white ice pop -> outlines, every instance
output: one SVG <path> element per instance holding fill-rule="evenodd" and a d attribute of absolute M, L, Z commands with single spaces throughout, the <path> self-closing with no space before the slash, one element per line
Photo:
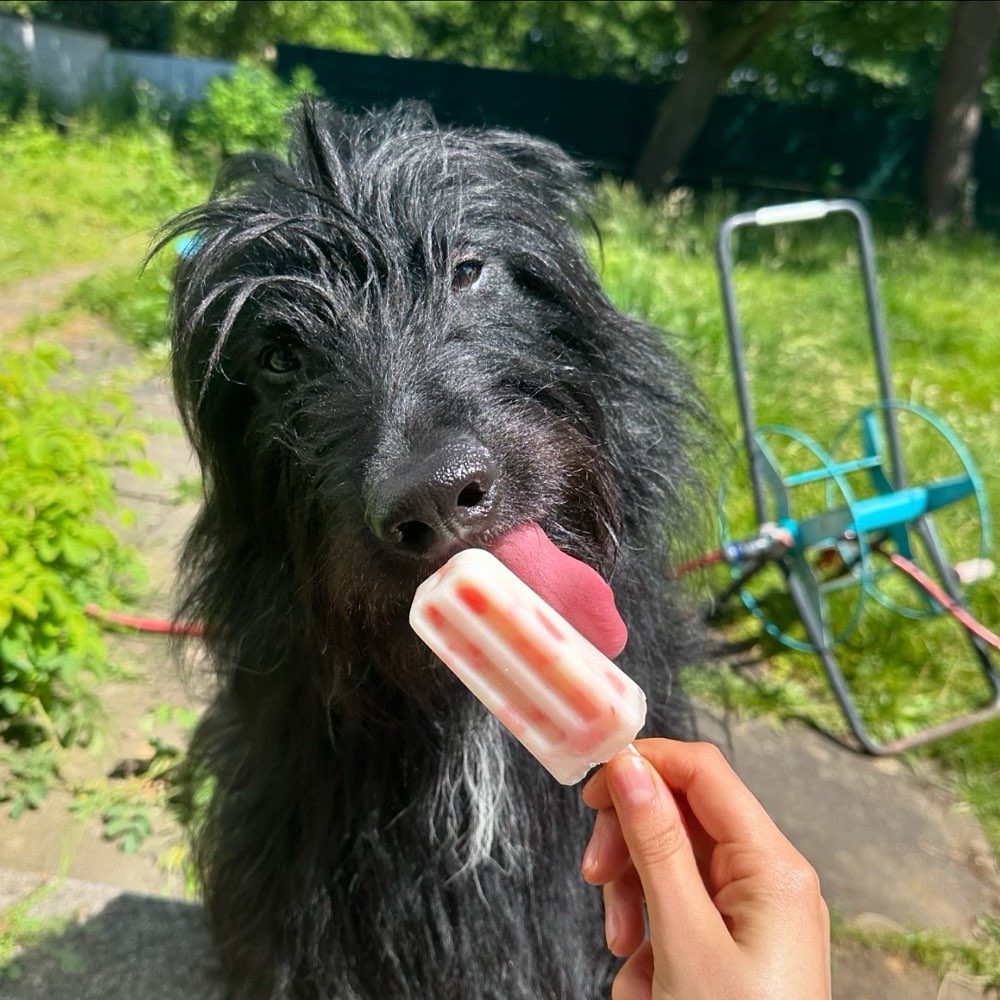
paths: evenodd
<path fill-rule="evenodd" d="M 409 620 L 416 633 L 538 761 L 562 784 L 575 784 L 595 765 L 604 762 L 629 745 L 644 723 L 646 706 L 643 690 L 493 555 L 479 548 L 461 551 L 416 589 Z"/>

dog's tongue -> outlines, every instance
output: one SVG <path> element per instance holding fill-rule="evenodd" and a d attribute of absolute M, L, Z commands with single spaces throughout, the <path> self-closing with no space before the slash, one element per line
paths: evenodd
<path fill-rule="evenodd" d="M 518 526 L 506 533 L 490 546 L 491 552 L 596 647 L 610 658 L 617 656 L 625 646 L 627 635 L 626 627 L 617 610 L 611 588 L 595 570 L 557 548 L 537 524 L 529 522 Z"/>

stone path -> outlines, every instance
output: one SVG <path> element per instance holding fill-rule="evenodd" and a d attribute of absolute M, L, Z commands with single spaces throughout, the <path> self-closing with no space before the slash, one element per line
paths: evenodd
<path fill-rule="evenodd" d="M 875 929 L 895 927 L 934 929 L 969 938 L 978 915 L 1000 916 L 1000 877 L 985 838 L 968 811 L 931 780 L 897 761 L 871 759 L 853 753 L 802 726 L 772 727 L 764 722 L 727 722 L 703 711 L 704 734 L 720 744 L 775 819 L 818 869 L 829 904 L 842 919 Z M 61 929 L 22 949 L 10 974 L 0 978 L 2 1000 L 189 1000 L 214 1000 L 213 962 L 197 906 L 179 899 L 184 889 L 176 873 L 165 874 L 157 862 L 179 833 L 163 816 L 162 832 L 136 855 L 126 856 L 101 838 L 96 821 L 78 822 L 68 814 L 66 796 L 54 795 L 40 811 L 13 822 L 0 817 L 0 930 L 20 911 L 69 919 Z M 122 479 L 119 484 L 138 521 L 130 534 L 149 560 L 151 585 L 146 610 L 155 615 L 168 612 L 174 555 L 195 508 L 190 501 L 176 502 L 177 486 L 197 475 L 189 451 L 177 427 L 162 365 L 137 376 L 130 391 L 140 417 L 151 424 L 149 457 L 162 471 L 158 481 Z M 849 943 L 835 947 L 835 1000 L 968 1000 L 990 996 L 981 983 L 952 975 L 946 981 L 899 957 Z M 104 693 L 117 727 L 107 749 L 89 765 L 102 770 L 143 743 L 136 721 L 150 704 L 198 704 L 198 697 L 180 683 L 161 637 L 136 636 L 113 639 L 112 654 L 142 670 L 140 683 L 110 686 Z M 71 322 L 66 335 L 82 372 L 99 372 L 112 363 L 133 363 L 134 357 L 97 322 Z M 7 297 L 43 308 L 36 294 Z M 43 287 L 54 297 L 61 286 L 50 279 Z M 0 334 L 13 313 L 0 311 Z"/>

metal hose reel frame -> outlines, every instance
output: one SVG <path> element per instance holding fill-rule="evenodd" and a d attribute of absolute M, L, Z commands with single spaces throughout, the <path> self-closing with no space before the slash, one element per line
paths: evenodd
<path fill-rule="evenodd" d="M 720 227 L 716 243 L 716 258 L 745 455 L 759 536 L 745 551 L 764 554 L 738 570 L 718 601 L 736 593 L 769 633 L 790 646 L 788 633 L 766 617 L 752 593 L 748 602 L 745 585 L 768 557 L 776 561 L 809 640 L 794 647 L 816 653 L 845 718 L 863 751 L 882 755 L 909 749 L 1000 715 L 1000 679 L 985 641 L 967 631 L 971 653 L 983 671 L 989 694 L 985 706 L 898 740 L 882 743 L 870 737 L 834 653 L 835 644 L 851 633 L 866 595 L 895 610 L 899 602 L 887 600 L 870 565 L 871 533 L 877 550 L 891 542 L 908 550 L 911 533 L 917 536 L 947 600 L 959 607 L 963 601 L 959 583 L 936 534 L 932 512 L 973 495 L 980 520 L 981 549 L 984 554 L 990 524 L 980 475 L 958 438 L 927 409 L 893 400 L 887 342 L 876 282 L 872 228 L 866 211 L 853 201 L 838 198 L 779 205 L 729 216 Z M 829 452 L 801 433 L 780 427 L 757 428 L 748 383 L 742 333 L 733 284 L 733 235 L 738 229 L 817 221 L 837 213 L 849 215 L 856 225 L 859 260 L 879 397 L 848 424 L 862 423 L 865 456 L 850 461 L 833 458 L 842 445 L 839 433 Z M 923 486 L 908 485 L 896 417 L 905 410 L 927 421 L 958 457 L 963 470 L 959 477 Z M 839 554 L 860 594 L 846 629 L 830 630 L 821 586 L 802 552 L 825 543 Z M 793 541 L 773 548 L 758 544 L 773 529 L 771 507 L 790 509 L 786 491 L 809 479 L 826 481 L 826 509 L 802 521 L 789 516 L 781 530 Z M 808 450 L 819 464 L 815 469 L 785 475 L 768 454 L 767 437 L 779 434 L 791 437 Z M 874 496 L 858 501 L 846 477 L 867 470 L 874 481 Z"/>

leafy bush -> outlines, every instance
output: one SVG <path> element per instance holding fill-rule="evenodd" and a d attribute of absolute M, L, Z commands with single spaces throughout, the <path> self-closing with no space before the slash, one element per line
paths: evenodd
<path fill-rule="evenodd" d="M 92 261 L 114 256 L 136 260 L 143 252 L 142 231 L 150 232 L 169 216 L 204 199 L 207 185 L 198 182 L 174 149 L 168 136 L 157 127 L 136 127 L 109 132 L 101 129 L 96 122 L 72 121 L 60 132 L 45 126 L 37 115 L 27 114 L 15 122 L 0 126 L 0 161 L 3 165 L 0 186 L 0 217 L 10 223 L 0 227 L 0 285 L 82 261 Z"/>
<path fill-rule="evenodd" d="M 251 150 L 280 151 L 287 138 L 286 114 L 302 94 L 319 94 L 314 77 L 306 67 L 300 67 L 294 71 L 291 84 L 286 84 L 268 69 L 251 66 L 241 66 L 229 77 L 216 77 L 208 86 L 204 100 L 191 109 L 184 137 L 193 154 L 216 162 L 234 154 Z"/>
<path fill-rule="evenodd" d="M 141 847 L 166 812 L 183 825 L 189 826 L 197 820 L 207 806 L 210 788 L 206 780 L 194 775 L 184 750 L 174 742 L 179 736 L 186 742 L 197 720 L 198 712 L 192 709 L 159 704 L 148 711 L 139 726 L 149 744 L 149 756 L 126 762 L 128 767 L 119 766 L 111 773 L 110 778 L 88 781 L 71 788 L 73 799 L 70 810 L 79 817 L 100 816 L 104 839 L 115 842 L 122 853 L 133 853 Z M 164 726 L 172 731 L 172 738 L 157 734 Z M 182 866 L 188 862 L 184 853 L 175 859 Z M 12 811 L 21 803 L 11 795 Z M 28 757 L 30 752 L 20 751 L 19 757 Z M 22 781 L 21 794 L 25 795 Z"/>
<path fill-rule="evenodd" d="M 172 253 L 165 249 L 140 272 L 133 266 L 100 272 L 85 279 L 72 290 L 66 302 L 67 307 L 78 306 L 109 321 L 116 331 L 128 340 L 142 347 L 151 347 L 166 340 L 168 334 L 167 319 Z"/>
<path fill-rule="evenodd" d="M 56 741 L 63 745 L 88 742 L 101 715 L 95 685 L 112 675 L 99 629 L 83 610 L 91 602 L 115 604 L 127 599 L 130 585 L 139 578 L 139 565 L 133 553 L 123 548 L 108 521 L 118 513 L 110 470 L 117 466 L 148 473 L 149 466 L 141 461 L 142 437 L 124 427 L 130 404 L 125 395 L 96 390 L 69 393 L 49 384 L 68 356 L 59 348 L 42 345 L 23 352 L 11 352 L 0 361 L 0 736 L 24 744 Z"/>
<path fill-rule="evenodd" d="M 4 750 L 0 755 L 0 802 L 9 803 L 8 815 L 14 820 L 26 810 L 38 809 L 50 790 L 59 782 L 59 770 L 56 755 L 50 742 L 31 747 Z"/>

